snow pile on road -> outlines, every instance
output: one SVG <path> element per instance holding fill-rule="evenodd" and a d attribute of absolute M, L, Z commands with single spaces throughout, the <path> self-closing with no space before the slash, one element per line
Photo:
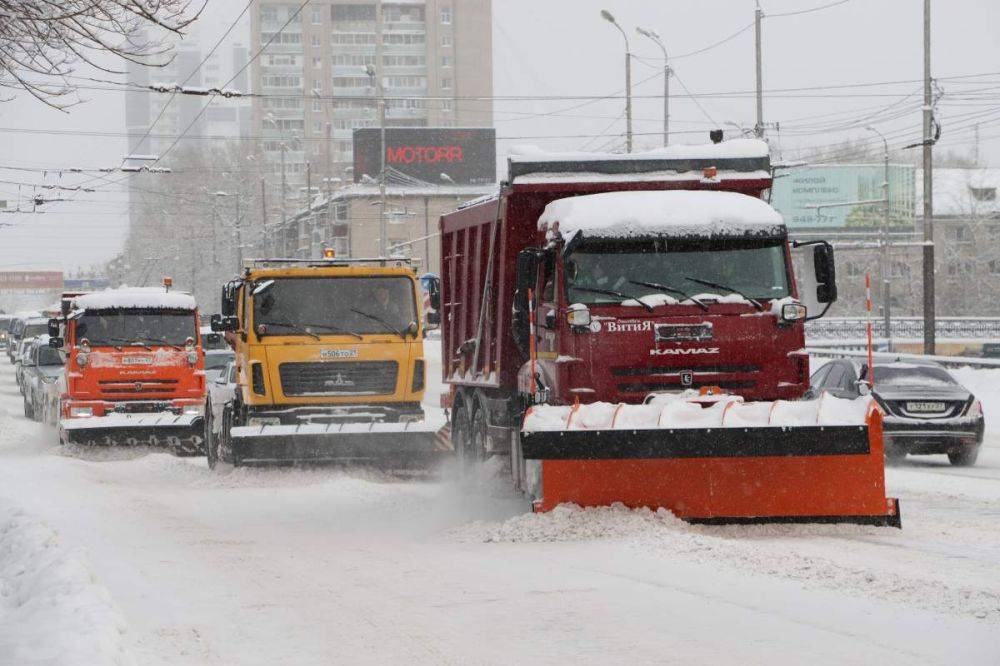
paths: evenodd
<path fill-rule="evenodd" d="M 634 191 L 610 192 L 559 199 L 548 203 L 538 222 L 539 230 L 545 230 L 556 224 L 565 237 L 580 232 L 601 237 L 690 236 L 700 237 L 752 235 L 777 235 L 785 232 L 781 215 L 763 200 L 730 191 L 663 191 Z"/>
<path fill-rule="evenodd" d="M 666 509 L 651 510 L 647 508 L 633 510 L 619 503 L 610 506 L 583 508 L 574 504 L 563 504 L 546 513 L 528 513 L 497 523 L 476 522 L 461 529 L 462 537 L 484 542 L 555 542 L 600 539 L 617 539 L 641 536 L 660 529 L 683 530 L 691 529 Z"/>
<path fill-rule="evenodd" d="M 131 288 L 109 289 L 90 293 L 76 297 L 72 304 L 73 309 L 93 309 L 97 310 L 108 309 L 134 309 L 145 308 L 191 310 L 196 309 L 196 301 L 191 295 L 181 292 L 169 292 L 162 288 Z"/>
<path fill-rule="evenodd" d="M 124 643 L 125 622 L 106 589 L 97 582 L 82 552 L 62 546 L 56 531 L 0 500 L 0 664 L 57 664 L 61 666 L 93 666 L 107 664 L 132 664 L 133 660 Z"/>
<path fill-rule="evenodd" d="M 981 402 L 984 414 L 986 432 L 1000 433 L 1000 370 L 991 370 L 967 367 L 949 370 L 956 380 L 975 395 Z"/>

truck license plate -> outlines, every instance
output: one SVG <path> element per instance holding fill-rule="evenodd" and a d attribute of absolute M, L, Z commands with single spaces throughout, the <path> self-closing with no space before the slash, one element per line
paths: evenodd
<path fill-rule="evenodd" d="M 907 411 L 914 412 L 921 412 L 928 413 L 941 412 L 945 411 L 946 406 L 944 402 L 920 401 L 922 402 L 907 402 L 906 407 Z"/>

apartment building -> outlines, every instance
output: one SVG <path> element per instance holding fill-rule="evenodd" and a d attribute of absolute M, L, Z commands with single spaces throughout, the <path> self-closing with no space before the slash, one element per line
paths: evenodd
<path fill-rule="evenodd" d="M 260 96 L 253 99 L 252 126 L 267 166 L 271 209 L 276 218 L 304 206 L 306 181 L 316 192 L 323 191 L 326 177 L 344 183 L 352 181 L 352 133 L 355 128 L 379 126 L 378 90 L 386 96 L 386 125 L 394 127 L 492 127 L 491 0 L 315 0 L 296 15 L 298 3 L 267 1 L 257 3 L 251 22 L 251 43 L 254 48 L 271 43 L 251 67 L 251 86 Z M 369 67 L 374 67 L 375 77 L 368 74 Z"/>

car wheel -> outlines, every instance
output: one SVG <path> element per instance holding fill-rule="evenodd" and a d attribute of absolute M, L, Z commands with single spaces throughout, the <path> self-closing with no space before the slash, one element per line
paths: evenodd
<path fill-rule="evenodd" d="M 973 447 L 969 447 L 953 453 L 948 453 L 949 462 L 954 466 L 963 467 L 971 467 L 975 465 L 979 454 L 979 445 Z"/>
<path fill-rule="evenodd" d="M 34 420 L 33 409 L 29 400 L 26 395 L 23 400 L 23 405 L 24 417 Z"/>

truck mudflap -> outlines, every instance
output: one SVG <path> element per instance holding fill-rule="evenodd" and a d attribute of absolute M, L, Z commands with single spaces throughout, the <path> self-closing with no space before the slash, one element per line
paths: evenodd
<path fill-rule="evenodd" d="M 180 455 L 201 455 L 204 432 L 204 418 L 199 415 L 178 415 L 171 413 L 153 413 L 149 414 L 117 414 L 104 416 L 63 419 L 59 422 L 60 440 L 65 444 L 126 446 L 131 445 L 147 445 L 168 447 Z"/>
<path fill-rule="evenodd" d="M 529 478 L 536 511 L 549 511 L 562 502 L 597 507 L 619 502 L 631 507 L 665 508 L 688 522 L 717 524 L 778 523 L 851 523 L 901 527 L 898 501 L 885 495 L 882 413 L 870 399 L 844 400 L 825 394 L 813 401 L 744 403 L 739 397 L 685 395 L 660 398 L 647 405 L 612 405 L 605 403 L 571 407 L 533 406 L 526 415 L 521 433 L 522 453 L 530 465 Z"/>
<path fill-rule="evenodd" d="M 372 465 L 388 469 L 429 469 L 453 455 L 449 439 L 442 434 L 440 425 L 422 422 L 385 423 L 376 422 L 359 423 L 308 424 L 292 425 L 265 425 L 234 427 L 229 431 L 233 465 L 320 464 Z"/>

